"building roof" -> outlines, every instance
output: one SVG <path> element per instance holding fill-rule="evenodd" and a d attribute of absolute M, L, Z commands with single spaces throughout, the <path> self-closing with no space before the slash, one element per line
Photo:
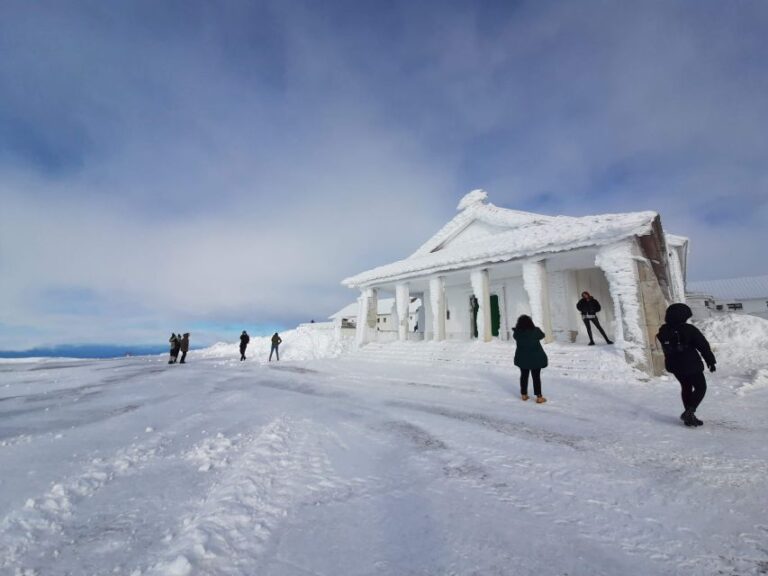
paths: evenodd
<path fill-rule="evenodd" d="M 606 245 L 632 236 L 649 234 L 658 215 L 652 211 L 579 217 L 549 216 L 500 208 L 486 202 L 486 192 L 476 190 L 469 193 L 459 204 L 460 213 L 408 258 L 370 270 L 346 279 L 342 283 L 351 287 L 364 286 L 469 267 L 592 246 Z M 459 235 L 467 231 L 477 221 L 486 232 L 458 239 Z"/>
<path fill-rule="evenodd" d="M 340 318 L 356 318 L 358 314 L 358 303 L 355 302 L 348 305 L 329 317 L 330 320 L 334 320 Z M 377 306 L 377 315 L 386 315 L 391 313 L 395 304 L 395 298 L 379 298 Z M 409 305 L 409 313 L 414 313 L 418 311 L 421 306 L 421 298 L 416 298 L 411 301 Z"/>
<path fill-rule="evenodd" d="M 709 295 L 722 299 L 742 300 L 768 298 L 768 275 L 758 276 L 689 282 L 687 283 L 687 291 L 693 293 L 697 293 Z"/>

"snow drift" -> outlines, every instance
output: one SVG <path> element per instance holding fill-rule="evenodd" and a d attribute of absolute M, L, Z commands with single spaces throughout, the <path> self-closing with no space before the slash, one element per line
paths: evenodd
<path fill-rule="evenodd" d="M 298 361 L 337 357 L 352 348 L 354 341 L 353 337 L 339 334 L 330 323 L 300 325 L 295 329 L 279 333 L 283 341 L 279 349 L 281 360 Z M 195 353 L 204 358 L 228 358 L 239 362 L 239 342 L 233 343 L 220 342 Z M 271 348 L 271 335 L 260 337 L 252 336 L 246 352 L 247 359 L 262 363 L 267 362 Z"/>

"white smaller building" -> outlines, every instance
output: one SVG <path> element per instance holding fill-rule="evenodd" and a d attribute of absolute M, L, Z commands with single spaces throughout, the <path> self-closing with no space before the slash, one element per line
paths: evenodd
<path fill-rule="evenodd" d="M 396 298 L 380 298 L 377 303 L 377 311 L 376 328 L 378 333 L 383 333 L 383 339 L 387 339 L 387 333 L 391 333 L 394 340 L 398 331 L 398 322 Z M 421 298 L 410 298 L 408 317 L 408 329 L 412 339 L 422 339 L 425 318 Z M 331 321 L 338 323 L 345 328 L 352 328 L 357 326 L 357 318 L 359 311 L 359 303 L 355 302 L 348 305 L 329 317 Z M 421 325 L 422 331 L 418 330 Z"/>
<path fill-rule="evenodd" d="M 687 286 L 688 291 L 687 298 L 691 304 L 696 317 L 703 318 L 722 313 L 730 313 L 749 314 L 768 319 L 768 275 L 714 280 L 689 282 Z"/>

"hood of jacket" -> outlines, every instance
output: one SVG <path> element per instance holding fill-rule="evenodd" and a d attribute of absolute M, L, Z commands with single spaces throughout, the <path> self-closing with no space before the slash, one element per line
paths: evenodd
<path fill-rule="evenodd" d="M 681 303 L 676 303 L 669 306 L 666 311 L 665 317 L 665 321 L 667 324 L 676 325 L 684 324 L 688 319 L 692 317 L 692 311 L 688 305 Z"/>

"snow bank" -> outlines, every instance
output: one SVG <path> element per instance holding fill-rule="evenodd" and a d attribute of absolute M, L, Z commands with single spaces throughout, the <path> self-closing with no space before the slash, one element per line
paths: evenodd
<path fill-rule="evenodd" d="M 339 336 L 336 331 L 325 324 L 299 326 L 295 329 L 280 333 L 282 340 L 279 350 L 281 360 L 301 361 L 306 360 L 337 357 L 354 346 L 354 336 Z M 239 361 L 239 342 L 233 343 L 219 342 L 207 348 L 197 351 L 196 354 L 204 358 L 230 358 Z M 247 359 L 262 363 L 267 362 L 271 348 L 271 336 L 257 337 L 252 336 L 246 352 Z"/>
<path fill-rule="evenodd" d="M 745 389 L 768 388 L 768 320 L 759 317 L 748 315 L 729 314 L 705 320 L 697 324 L 709 341 L 717 360 L 718 369 L 734 375 L 747 375 L 749 382 L 744 387 Z"/>

